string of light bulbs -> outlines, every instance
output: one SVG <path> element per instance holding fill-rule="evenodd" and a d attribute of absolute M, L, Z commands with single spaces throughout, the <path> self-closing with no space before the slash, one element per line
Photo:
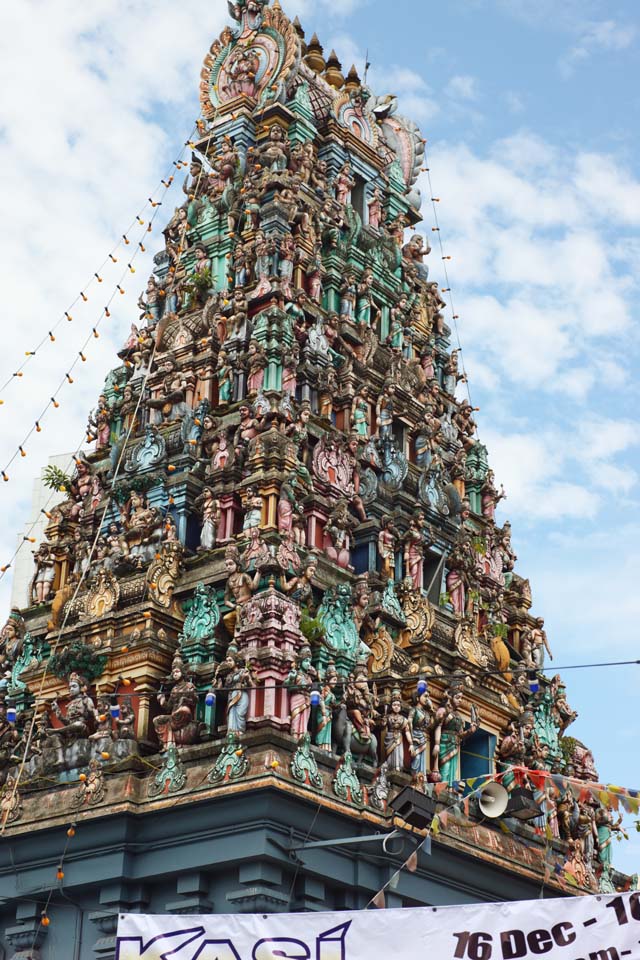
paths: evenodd
<path fill-rule="evenodd" d="M 145 392 L 157 350 L 157 342 L 155 339 L 149 363 L 142 384 L 132 419 L 119 452 L 118 459 L 115 465 L 106 502 L 87 557 L 87 563 L 81 573 L 70 601 L 66 604 L 64 617 L 60 626 L 41 678 L 39 692 L 36 699 L 42 701 L 42 695 L 51 659 L 56 653 L 68 621 L 71 609 L 89 571 L 91 562 L 101 535 L 102 528 L 109 510 L 115 487 L 136 420 Z M 34 710 L 29 726 L 24 748 L 24 753 L 14 783 L 10 803 L 14 799 L 24 772 L 35 729 L 37 714 Z M 187 226 L 186 221 L 181 230 L 180 248 L 184 242 Z M 195 186 L 196 192 L 203 172 L 201 167 Z M 189 146 L 192 141 L 192 133 L 184 146 Z M 6 824 L 2 824 L 0 835 L 4 833 Z"/>
<path fill-rule="evenodd" d="M 143 215 L 147 214 L 148 207 L 155 211 L 162 205 L 163 200 L 154 200 L 154 195 L 162 188 L 166 191 L 172 186 L 175 176 L 172 170 L 179 171 L 189 165 L 182 159 L 186 148 L 195 148 L 193 141 L 190 137 L 185 143 L 178 158 L 172 161 L 172 165 L 166 176 L 162 178 L 109 253 L 93 273 L 76 297 L 70 302 L 51 327 L 41 338 L 33 350 L 24 350 L 24 358 L 16 369 L 0 386 L 0 396 L 13 381 L 22 378 L 26 367 L 48 342 L 56 342 L 55 332 L 66 322 L 72 322 L 74 318 L 72 313 L 78 304 L 83 304 L 89 301 L 88 292 L 92 287 L 104 283 L 103 271 L 111 265 L 119 262 L 118 252 L 132 244 L 129 235 L 137 224 L 144 226 Z M 137 243 L 136 252 L 145 252 L 146 248 L 141 238 Z M 0 405 L 4 404 L 4 400 L 0 400 Z"/>
<path fill-rule="evenodd" d="M 449 254 L 445 254 L 441 228 L 436 205 L 441 202 L 441 198 L 435 195 L 432 182 L 430 164 L 427 154 L 427 142 L 424 138 L 424 159 L 425 165 L 422 170 L 427 176 L 430 198 L 432 206 L 435 226 L 431 229 L 437 236 L 446 286 L 441 288 L 442 293 L 447 294 L 459 352 L 461 357 L 462 368 L 469 404 L 473 407 L 469 378 L 466 370 L 462 345 L 457 321 L 460 319 L 455 310 L 453 295 L 447 264 L 453 257 Z"/>
<path fill-rule="evenodd" d="M 135 273 L 134 263 L 137 257 L 146 250 L 140 241 L 122 272 L 97 320 L 72 360 L 58 386 L 21 442 L 0 473 L 5 482 L 9 481 L 8 471 L 17 458 L 27 456 L 26 446 L 29 440 L 34 433 L 42 432 L 42 422 L 49 410 L 59 408 L 60 404 L 59 397 L 62 390 L 68 385 L 73 384 L 74 380 L 72 374 L 78 364 L 87 361 L 86 351 L 91 340 L 99 337 L 98 329 L 104 320 L 111 316 L 110 308 L 115 298 L 126 293 L 123 284 L 127 275 Z M 160 209 L 161 203 L 156 203 L 155 208 L 143 235 L 150 232 Z M 171 178 L 165 182 L 165 194 L 170 189 L 173 182 Z M 189 142 L 183 147 L 182 154 Z M 144 227 L 145 221 L 140 221 Z"/>

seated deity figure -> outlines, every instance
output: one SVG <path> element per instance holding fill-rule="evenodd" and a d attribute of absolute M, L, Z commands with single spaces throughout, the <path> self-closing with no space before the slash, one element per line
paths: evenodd
<path fill-rule="evenodd" d="M 173 658 L 169 693 L 162 687 L 157 696 L 158 703 L 166 712 L 155 718 L 153 722 L 155 730 L 164 749 L 171 745 L 188 745 L 197 742 L 199 731 L 199 724 L 196 719 L 196 711 L 198 699 L 196 687 L 186 676 L 184 663 L 179 651 Z"/>
<path fill-rule="evenodd" d="M 88 739 L 90 734 L 98 724 L 98 714 L 94 702 L 86 693 L 86 682 L 76 673 L 72 673 L 68 679 L 69 701 L 64 715 L 56 699 L 51 703 L 51 710 L 54 715 L 61 723 L 61 727 L 49 727 L 50 731 L 61 737 L 67 744 L 79 740 Z"/>

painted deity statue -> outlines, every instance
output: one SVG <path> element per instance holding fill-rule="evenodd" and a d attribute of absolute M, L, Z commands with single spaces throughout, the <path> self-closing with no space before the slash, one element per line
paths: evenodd
<path fill-rule="evenodd" d="M 83 739 L 88 739 L 90 733 L 98 723 L 98 714 L 94 702 L 86 693 L 86 682 L 76 673 L 72 673 L 68 679 L 69 700 L 64 714 L 55 699 L 51 706 L 52 712 L 62 726 L 49 729 L 61 738 L 68 743 Z"/>
<path fill-rule="evenodd" d="M 292 662 L 290 671 L 284 682 L 285 687 L 290 691 L 290 734 L 298 739 L 306 734 L 311 712 L 310 694 L 312 684 L 317 678 L 317 672 L 311 662 L 311 650 L 309 646 L 303 645 L 300 650 L 298 659 Z"/>
<path fill-rule="evenodd" d="M 415 695 L 414 704 L 409 715 L 409 723 L 411 738 L 410 752 L 411 756 L 411 770 L 415 782 L 422 780 L 426 781 L 428 770 L 428 733 L 434 714 L 434 708 L 427 691 Z"/>
<path fill-rule="evenodd" d="M 389 711 L 384 718 L 382 724 L 384 731 L 383 747 L 384 751 L 384 760 L 387 764 L 389 770 L 402 771 L 405 765 L 404 759 L 405 745 L 411 750 L 412 746 L 411 728 L 408 720 L 402 713 L 403 704 L 399 689 L 393 692 Z"/>
<path fill-rule="evenodd" d="M 202 517 L 202 526 L 198 551 L 204 551 L 211 550 L 215 548 L 217 540 L 217 533 L 221 517 L 220 504 L 214 495 L 211 487 L 205 487 L 202 493 L 196 500 L 194 504 L 195 508 L 199 511 Z"/>
<path fill-rule="evenodd" d="M 169 693 L 162 687 L 157 696 L 158 704 L 165 712 L 155 718 L 153 722 L 155 730 L 164 750 L 171 745 L 186 745 L 195 743 L 198 737 L 199 727 L 196 717 L 198 698 L 196 687 L 186 676 L 185 665 L 179 652 L 173 658 Z"/>
<path fill-rule="evenodd" d="M 334 664 L 330 662 L 325 673 L 320 696 L 320 704 L 318 708 L 315 742 L 319 748 L 327 752 L 332 751 L 332 725 L 333 713 L 338 701 L 334 691 L 339 679 Z"/>
<path fill-rule="evenodd" d="M 444 703 L 437 711 L 434 720 L 433 751 L 433 770 L 432 777 L 452 785 L 460 778 L 460 750 L 462 741 L 478 730 L 479 719 L 474 707 L 471 707 L 472 721 L 468 728 L 460 712 L 464 698 L 462 680 L 451 684 L 446 693 Z"/>
<path fill-rule="evenodd" d="M 250 702 L 249 689 L 255 684 L 250 670 L 239 653 L 236 645 L 232 642 L 228 648 L 226 658 L 216 669 L 213 680 L 213 688 L 223 688 L 228 691 L 226 712 L 227 732 L 241 735 L 246 731 L 248 714 Z"/>

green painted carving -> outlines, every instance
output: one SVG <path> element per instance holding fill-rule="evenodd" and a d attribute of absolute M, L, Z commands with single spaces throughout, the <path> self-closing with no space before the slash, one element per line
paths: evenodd
<path fill-rule="evenodd" d="M 195 589 L 179 639 L 180 645 L 184 651 L 185 655 L 190 662 L 203 662 L 208 659 L 214 643 L 214 631 L 220 621 L 221 613 L 217 600 L 215 589 L 199 583 Z"/>
<path fill-rule="evenodd" d="M 245 775 L 249 768 L 249 761 L 240 743 L 240 738 L 236 732 L 232 731 L 227 734 L 224 746 L 213 768 L 208 777 L 210 783 L 226 782 L 230 780 L 238 779 Z"/>
<path fill-rule="evenodd" d="M 406 623 L 406 619 L 395 590 L 395 585 L 392 580 L 388 580 L 382 595 L 382 608 L 394 618 L 402 623 Z"/>
<path fill-rule="evenodd" d="M 359 634 L 353 615 L 352 591 L 348 584 L 336 584 L 326 591 L 321 605 L 318 611 L 318 619 L 323 627 L 325 642 L 333 652 L 346 654 L 355 657 L 359 652 L 361 645 Z"/>
<path fill-rule="evenodd" d="M 187 778 L 186 769 L 180 760 L 177 748 L 173 743 L 167 747 L 163 765 L 149 785 L 148 793 L 149 797 L 154 797 L 163 793 L 167 794 L 180 792 L 186 784 Z"/>
<path fill-rule="evenodd" d="M 336 775 L 332 782 L 335 795 L 339 798 L 346 801 L 361 804 L 364 802 L 363 791 L 356 772 L 353 766 L 353 758 L 351 752 L 346 752 L 343 756 L 342 760 L 336 772 Z"/>
<path fill-rule="evenodd" d="M 30 634 L 26 633 L 23 641 L 22 650 L 19 656 L 12 665 L 10 679 L 8 685 L 8 693 L 14 697 L 21 695 L 27 689 L 27 685 L 19 679 L 22 672 L 32 665 L 40 663 L 42 659 L 40 646 L 35 644 Z"/>
<path fill-rule="evenodd" d="M 309 786 L 313 786 L 319 789 L 323 788 L 323 780 L 318 770 L 316 760 L 311 750 L 311 739 L 309 734 L 305 734 L 300 738 L 298 747 L 291 760 L 290 769 L 292 775 L 296 780 Z"/>

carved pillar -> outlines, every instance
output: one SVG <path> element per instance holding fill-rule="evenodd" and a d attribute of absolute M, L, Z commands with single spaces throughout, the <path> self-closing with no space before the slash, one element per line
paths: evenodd
<path fill-rule="evenodd" d="M 245 606 L 243 618 L 245 624 L 240 630 L 237 637 L 239 648 L 243 654 L 254 662 L 255 672 L 261 683 L 250 690 L 250 704 L 248 718 L 248 727 L 274 725 L 281 729 L 289 729 L 289 692 L 281 686 L 289 672 L 291 661 L 296 657 L 303 640 L 299 625 L 300 611 L 298 606 L 271 586 L 268 590 L 251 599 Z"/>
<path fill-rule="evenodd" d="M 208 897 L 210 882 L 206 874 L 199 872 L 178 876 L 177 883 L 177 892 L 181 899 L 165 903 L 165 908 L 168 913 L 180 915 L 193 915 L 214 913 L 214 904 Z"/>
<path fill-rule="evenodd" d="M 17 905 L 16 912 L 16 924 L 5 929 L 4 936 L 10 948 L 9 960 L 41 960 L 41 949 L 46 937 L 49 928 L 41 925 L 41 905 L 25 901 Z"/>
<path fill-rule="evenodd" d="M 115 883 L 101 888 L 99 901 L 103 908 L 88 915 L 91 922 L 96 926 L 99 936 L 93 946 L 93 951 L 98 960 L 115 960 L 116 937 L 119 914 L 126 912 L 132 913 L 143 912 L 148 906 L 150 899 L 147 889 L 142 886 L 129 887 L 126 883 Z"/>

